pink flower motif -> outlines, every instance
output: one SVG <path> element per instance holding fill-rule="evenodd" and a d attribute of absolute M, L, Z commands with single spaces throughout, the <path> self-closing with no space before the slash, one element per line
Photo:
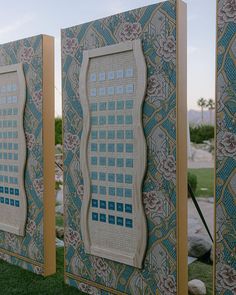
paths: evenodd
<path fill-rule="evenodd" d="M 81 199 L 83 199 L 84 191 L 84 186 L 82 185 L 78 185 L 77 188 L 77 192 Z"/>
<path fill-rule="evenodd" d="M 30 219 L 28 219 L 26 228 L 26 232 L 31 236 L 33 236 L 33 235 L 36 230 L 36 225 L 34 221 Z"/>
<path fill-rule="evenodd" d="M 92 260 L 92 265 L 95 272 L 99 277 L 103 277 L 104 278 L 108 277 L 111 271 L 111 270 L 108 265 L 103 258 L 97 257 L 94 256 Z"/>
<path fill-rule="evenodd" d="M 131 23 L 127 22 L 123 24 L 120 31 L 120 39 L 123 41 L 130 40 L 134 40 L 138 38 L 142 31 L 140 23 Z"/>
<path fill-rule="evenodd" d="M 34 266 L 34 272 L 39 275 L 43 275 L 44 271 L 42 267 L 36 266 Z"/>
<path fill-rule="evenodd" d="M 35 92 L 34 93 L 32 99 L 37 108 L 40 109 L 42 105 L 42 90 L 40 90 Z"/>
<path fill-rule="evenodd" d="M 174 157 L 170 155 L 163 159 L 160 169 L 163 174 L 164 178 L 168 180 L 174 180 L 176 177 L 176 162 Z"/>
<path fill-rule="evenodd" d="M 28 64 L 31 63 L 32 59 L 34 55 L 34 49 L 31 47 L 23 47 L 20 54 L 20 58 L 21 62 L 28 63 Z"/>
<path fill-rule="evenodd" d="M 155 191 L 150 191 L 152 192 L 145 192 L 143 195 L 144 205 L 146 214 L 157 213 L 162 213 L 163 211 L 164 204 L 162 199 L 159 198 Z"/>
<path fill-rule="evenodd" d="M 36 179 L 33 181 L 33 185 L 36 191 L 39 195 L 43 193 L 44 187 L 44 185 L 43 178 L 39 178 L 41 179 Z"/>
<path fill-rule="evenodd" d="M 7 244 L 10 248 L 14 248 L 15 247 L 16 237 L 14 234 L 10 233 L 7 232 L 5 236 L 6 246 Z"/>
<path fill-rule="evenodd" d="M 164 37 L 160 39 L 159 43 L 155 44 L 157 45 L 157 54 L 161 57 L 167 62 L 169 62 L 175 59 L 176 51 L 176 41 L 174 37 L 175 36 L 167 36 L 169 37 L 165 38 Z"/>
<path fill-rule="evenodd" d="M 80 235 L 79 232 L 72 230 L 74 229 L 68 228 L 65 233 L 65 245 L 67 246 L 71 245 L 72 246 L 76 249 L 78 246 L 78 245 L 81 241 Z"/>
<path fill-rule="evenodd" d="M 25 134 L 26 138 L 26 144 L 28 149 L 31 150 L 32 150 L 35 144 L 35 139 L 34 135 L 26 132 Z"/>
<path fill-rule="evenodd" d="M 163 100 L 165 97 L 164 88 L 165 90 L 165 80 L 160 75 L 156 76 L 157 75 L 153 75 L 148 78 L 148 82 L 147 93 L 149 97 L 150 95 L 150 100 L 154 103 L 158 100 Z"/>
<path fill-rule="evenodd" d="M 232 291 L 232 294 L 236 294 L 236 273 L 235 269 L 231 268 L 229 265 L 223 264 L 224 265 L 220 265 L 220 267 L 217 267 L 217 281 L 221 287 L 225 290 L 229 290 Z"/>
<path fill-rule="evenodd" d="M 227 23 L 232 22 L 236 22 L 236 4 L 235 0 L 223 0 L 225 1 L 221 1 L 219 5 L 218 22 L 220 27 L 222 27 Z"/>
<path fill-rule="evenodd" d="M 177 290 L 176 289 L 176 281 L 174 276 L 169 274 L 167 278 L 162 278 L 160 284 L 160 288 L 163 292 L 163 294 L 168 295 L 172 295 L 176 294 Z"/>
<path fill-rule="evenodd" d="M 75 38 L 66 38 L 64 42 L 63 48 L 63 52 L 66 54 L 71 55 L 73 56 L 77 51 L 79 46 L 78 44 L 78 40 Z"/>
<path fill-rule="evenodd" d="M 218 145 L 219 153 L 225 156 L 227 156 L 231 157 L 236 155 L 236 135 L 232 133 L 228 132 L 223 132 L 219 134 L 218 139 Z"/>
<path fill-rule="evenodd" d="M 83 292 L 90 295 L 95 295 L 100 294 L 100 293 L 97 288 L 90 286 L 84 283 L 79 283 L 78 285 L 78 289 Z"/>
<path fill-rule="evenodd" d="M 79 144 L 79 139 L 77 135 L 74 135 L 70 133 L 68 133 L 65 135 L 64 146 L 65 144 L 65 149 L 69 150 L 74 151 Z"/>

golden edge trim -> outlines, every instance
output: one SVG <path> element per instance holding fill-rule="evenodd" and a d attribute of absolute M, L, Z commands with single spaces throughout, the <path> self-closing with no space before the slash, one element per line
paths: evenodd
<path fill-rule="evenodd" d="M 65 272 L 65 277 L 72 279 L 78 282 L 79 283 L 84 283 L 88 285 L 96 288 L 99 289 L 109 292 L 115 295 L 127 295 L 127 293 L 124 293 L 116 290 L 112 288 L 107 287 L 103 285 L 93 282 L 78 276 L 70 274 L 71 273 Z"/>
<path fill-rule="evenodd" d="M 55 139 L 54 132 L 55 134 L 54 125 L 54 38 L 49 36 L 42 35 L 43 48 L 42 46 L 43 54 L 43 124 L 43 167 L 44 191 L 43 195 L 44 211 L 44 222 L 43 226 L 44 234 L 44 261 L 45 265 L 44 272 L 44 276 L 48 276 L 56 272 L 56 268 L 55 229 L 55 189 L 53 184 L 55 180 L 54 161 L 54 153 Z"/>
<path fill-rule="evenodd" d="M 177 36 L 177 50 L 176 54 L 177 62 L 177 95 L 176 99 L 177 101 L 176 105 L 177 129 L 177 151 L 176 155 L 177 175 L 177 249 L 177 295 L 188 295 L 188 288 L 187 245 L 187 90 L 187 17 L 187 4 L 180 0 L 176 0 Z"/>
<path fill-rule="evenodd" d="M 4 249 L 0 248 L 0 253 L 2 253 L 8 255 L 12 257 L 14 257 L 18 259 L 31 264 L 37 266 L 42 267 L 44 270 L 44 264 L 38 262 L 26 257 L 20 255 Z"/>

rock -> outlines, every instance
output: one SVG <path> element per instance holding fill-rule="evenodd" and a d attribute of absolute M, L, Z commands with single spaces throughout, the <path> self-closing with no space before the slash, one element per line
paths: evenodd
<path fill-rule="evenodd" d="M 56 194 L 56 202 L 59 204 L 63 204 L 63 190 L 58 190 Z"/>
<path fill-rule="evenodd" d="M 206 288 L 205 284 L 201 281 L 196 279 L 193 280 L 188 282 L 188 290 L 191 295 L 206 295 Z"/>
<path fill-rule="evenodd" d="M 202 235 L 192 235 L 188 237 L 188 255 L 192 257 L 199 258 L 210 252 L 211 248 L 212 248 L 212 244 L 207 237 L 206 237 Z"/>
<path fill-rule="evenodd" d="M 63 215 L 64 215 L 64 210 L 63 205 L 59 205 L 57 206 L 56 207 L 56 213 Z"/>
<path fill-rule="evenodd" d="M 64 228 L 62 227 L 58 227 L 57 225 L 56 230 L 56 237 L 60 239 L 63 239 L 64 237 Z"/>
<path fill-rule="evenodd" d="M 64 247 L 64 242 L 61 240 L 57 238 L 56 239 L 56 246 L 57 248 Z"/>

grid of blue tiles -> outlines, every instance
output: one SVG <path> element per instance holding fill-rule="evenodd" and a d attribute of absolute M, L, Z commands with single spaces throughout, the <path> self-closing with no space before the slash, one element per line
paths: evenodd
<path fill-rule="evenodd" d="M 133 155 L 134 149 L 133 142 L 134 136 L 132 127 L 133 121 L 133 117 L 132 113 L 134 105 L 133 95 L 135 90 L 132 78 L 134 78 L 134 71 L 132 67 L 127 69 L 122 70 L 94 73 L 90 75 L 91 88 L 90 89 L 90 98 L 91 128 L 89 144 L 91 191 L 92 196 L 91 207 L 92 220 L 99 222 L 108 223 L 112 225 L 124 226 L 127 228 L 133 228 L 133 220 L 132 216 L 133 210 L 132 202 L 133 188 L 133 177 L 132 172 L 134 164 Z M 124 83 L 115 86 L 107 85 L 106 81 L 122 82 Z M 124 169 L 128 173 L 124 173 Z M 128 81 L 128 84 L 124 84 Z"/>
<path fill-rule="evenodd" d="M 17 89 L 17 85 L 14 83 L 9 83 L 4 85 L 0 85 L 0 139 L 3 139 L 4 141 L 0 143 L 0 205 L 7 205 L 16 207 L 20 207 L 20 202 L 17 198 L 20 193 L 18 185 L 18 178 L 19 166 L 17 165 L 19 144 L 15 141 L 18 139 L 18 125 L 17 121 L 18 109 L 17 107 L 8 107 L 9 104 L 18 104 Z M 9 163 L 9 161 L 14 161 L 15 164 Z M 13 187 L 9 187 L 8 184 L 15 186 Z"/>

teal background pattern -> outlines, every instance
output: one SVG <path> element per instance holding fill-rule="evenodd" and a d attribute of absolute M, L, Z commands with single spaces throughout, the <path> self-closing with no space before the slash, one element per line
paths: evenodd
<path fill-rule="evenodd" d="M 132 294 L 153 294 L 169 295 L 177 293 L 177 285 L 176 210 L 176 61 L 176 1 L 166 1 L 161 3 L 134 10 L 62 30 L 62 71 L 64 135 L 64 187 L 65 209 L 65 267 L 67 283 L 90 294 L 107 294 L 117 292 Z M 83 242 L 81 238 L 80 220 L 83 197 L 83 180 L 80 165 L 80 146 L 83 123 L 83 116 L 79 93 L 79 76 L 84 50 L 115 44 L 127 40 L 132 40 L 141 38 L 146 61 L 148 76 L 148 86 L 143 108 L 143 123 L 148 149 L 148 164 L 147 171 L 143 186 L 143 200 L 148 226 L 148 244 L 143 269 L 141 270 L 105 259 L 85 254 Z"/>
<path fill-rule="evenodd" d="M 235 0 L 218 0 L 218 13 L 217 17 L 218 21 L 217 28 L 217 103 L 216 107 L 217 133 L 216 162 L 216 290 L 216 294 L 220 294 L 231 295 L 236 294 L 236 4 Z"/>
<path fill-rule="evenodd" d="M 27 149 L 27 160 L 25 170 L 25 185 L 28 204 L 28 213 L 27 218 L 26 233 L 25 237 L 20 237 L 10 233 L 0 231 L 0 258 L 8 262 L 39 274 L 43 274 L 44 254 L 43 225 L 43 192 L 44 188 L 43 179 L 43 159 L 42 130 L 43 126 L 42 121 L 42 106 L 43 102 L 42 97 L 42 76 L 43 56 L 42 47 L 43 37 L 40 35 L 38 36 L 9 43 L 0 46 L 0 66 L 22 63 L 26 81 L 27 94 L 25 111 L 24 116 L 24 127 L 26 135 Z"/>

